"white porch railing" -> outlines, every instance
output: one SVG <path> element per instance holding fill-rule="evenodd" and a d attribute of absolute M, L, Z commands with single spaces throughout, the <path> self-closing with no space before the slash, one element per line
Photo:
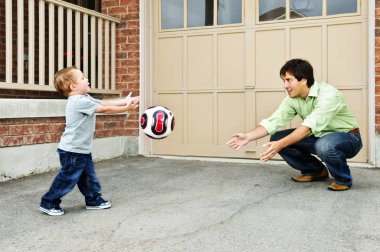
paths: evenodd
<path fill-rule="evenodd" d="M 28 0 L 28 6 L 24 6 L 24 0 L 17 0 L 17 13 L 12 11 L 12 1 L 7 0 L 0 3 L 5 9 L 5 81 L 0 79 L 0 88 L 8 89 L 50 91 L 54 90 L 53 78 L 56 71 L 68 66 L 75 65 L 90 79 L 92 91 L 96 93 L 119 93 L 115 87 L 115 34 L 116 24 L 120 22 L 118 19 L 59 0 Z M 14 20 L 13 15 L 17 15 L 17 27 L 13 25 Z M 14 38 L 13 34 L 17 34 L 17 45 Z M 38 12 L 38 20 L 35 20 L 35 12 Z M 24 9 L 28 14 L 26 19 L 24 15 Z M 13 54 L 17 55 L 17 59 L 13 59 Z M 23 26 L 27 23 L 27 29 Z M 26 35 L 28 39 L 24 42 Z"/>

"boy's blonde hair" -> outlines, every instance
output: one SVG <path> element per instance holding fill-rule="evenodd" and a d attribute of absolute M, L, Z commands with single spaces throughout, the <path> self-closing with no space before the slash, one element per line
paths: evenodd
<path fill-rule="evenodd" d="M 54 85 L 56 90 L 60 93 L 67 97 L 70 94 L 71 90 L 70 86 L 71 84 L 75 84 L 73 72 L 77 69 L 76 66 L 72 66 L 60 70 L 55 74 L 54 79 Z"/>

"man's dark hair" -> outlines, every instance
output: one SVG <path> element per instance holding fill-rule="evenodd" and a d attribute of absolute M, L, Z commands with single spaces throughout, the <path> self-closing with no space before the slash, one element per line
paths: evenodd
<path fill-rule="evenodd" d="M 314 84 L 313 68 L 311 64 L 306 60 L 300 59 L 292 59 L 288 61 L 287 61 L 281 69 L 280 72 L 280 76 L 282 77 L 287 73 L 291 74 L 292 75 L 299 81 L 303 80 L 301 79 L 306 79 L 307 81 L 307 86 L 310 87 Z"/>

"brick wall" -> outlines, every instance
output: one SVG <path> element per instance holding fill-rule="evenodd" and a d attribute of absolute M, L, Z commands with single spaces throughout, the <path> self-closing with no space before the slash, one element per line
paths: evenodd
<path fill-rule="evenodd" d="M 0 147 L 5 147 L 26 145 L 48 143 L 58 142 L 65 126 L 65 122 L 64 118 L 22 118 L 18 119 L 0 119 Z"/>
<path fill-rule="evenodd" d="M 139 87 L 140 83 L 139 76 L 140 71 L 139 66 L 139 0 L 104 0 L 102 3 L 102 13 L 118 18 L 122 21 L 117 25 L 116 30 L 116 85 L 118 90 L 122 91 L 123 96 L 127 95 L 129 92 L 133 92 L 133 95 L 139 95 Z M 126 124 L 128 125 L 128 132 L 133 136 L 138 136 L 138 111 L 130 115 Z"/>
<path fill-rule="evenodd" d="M 375 13 L 375 118 L 376 116 L 375 121 L 376 133 L 380 135 L 380 0 L 376 0 Z"/>
<path fill-rule="evenodd" d="M 62 116 L 58 118 L 31 118 L 9 119 L 0 119 L 0 147 L 6 147 L 27 145 L 59 142 L 61 136 L 65 127 L 65 120 Z M 133 129 L 137 127 L 136 120 L 127 119 L 125 115 L 98 115 L 96 125 L 95 138 L 99 138 L 119 136 L 129 136 L 134 133 Z"/>

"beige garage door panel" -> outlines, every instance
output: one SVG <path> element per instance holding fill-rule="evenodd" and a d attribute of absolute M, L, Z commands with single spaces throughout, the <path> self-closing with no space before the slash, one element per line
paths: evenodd
<path fill-rule="evenodd" d="M 286 51 L 285 30 L 278 30 L 260 31 L 256 32 L 255 58 L 256 88 L 274 88 L 278 89 L 280 87 L 281 81 L 279 74 L 280 69 L 286 60 Z"/>
<path fill-rule="evenodd" d="M 363 147 L 359 154 L 352 159 L 352 161 L 363 162 L 368 162 L 367 158 L 368 148 L 368 123 L 367 125 L 368 120 L 367 111 L 365 108 L 368 107 L 367 99 L 368 95 L 365 89 L 357 89 L 355 90 L 341 90 L 349 106 L 351 111 L 355 116 L 358 122 L 360 129 L 363 143 Z"/>
<path fill-rule="evenodd" d="M 245 40 L 244 33 L 229 33 L 225 34 L 218 34 L 218 42 L 217 46 L 218 50 L 217 58 L 218 74 L 218 87 L 226 89 L 239 89 L 244 88 L 245 82 Z"/>
<path fill-rule="evenodd" d="M 356 86 L 359 84 L 363 83 L 363 71 L 366 69 L 363 65 L 363 46 L 362 42 L 363 38 L 362 24 L 360 23 L 352 24 L 344 24 L 328 26 L 328 36 L 327 40 L 328 46 L 328 82 L 338 86 L 344 86 L 351 85 Z"/>
<path fill-rule="evenodd" d="M 202 36 L 189 36 L 187 41 L 187 45 L 188 51 L 187 50 L 188 64 L 187 63 L 188 70 L 187 74 L 188 78 L 188 87 L 190 90 L 199 89 L 211 89 L 213 85 L 213 35 L 204 35 Z"/>
<path fill-rule="evenodd" d="M 255 106 L 256 120 L 259 124 L 261 120 L 270 116 L 277 108 L 285 96 L 285 91 L 281 91 L 277 92 L 273 91 L 271 92 L 256 92 L 256 108 Z M 269 141 L 269 136 L 258 140 L 256 144 L 259 146 Z"/>
<path fill-rule="evenodd" d="M 166 107 L 172 111 L 174 115 L 175 119 L 175 125 L 174 130 L 171 135 L 164 139 L 160 140 L 161 143 L 165 143 L 165 144 L 169 143 L 174 144 L 182 144 L 184 143 L 183 138 L 184 140 L 184 122 L 183 95 L 181 94 L 160 94 L 158 97 L 158 104 Z"/>
<path fill-rule="evenodd" d="M 213 145 L 214 133 L 214 103 L 213 94 L 205 93 L 199 94 L 188 94 L 188 98 L 187 113 L 188 117 L 187 142 L 189 144 Z"/>
<path fill-rule="evenodd" d="M 224 145 L 227 141 L 231 139 L 232 135 L 236 132 L 245 132 L 245 93 L 219 93 L 218 98 L 217 129 L 218 134 L 217 141 L 217 145 Z"/>
<path fill-rule="evenodd" d="M 322 80 L 322 57 L 323 53 L 322 46 L 322 27 L 318 26 L 319 27 L 296 28 L 290 29 L 290 50 L 291 58 L 300 58 L 307 59 L 312 65 L 314 69 L 314 76 L 316 80 Z"/>
<path fill-rule="evenodd" d="M 158 41 L 158 90 L 176 90 L 182 88 L 183 64 L 183 41 L 182 37 L 176 37 L 172 38 L 160 38 Z"/>

